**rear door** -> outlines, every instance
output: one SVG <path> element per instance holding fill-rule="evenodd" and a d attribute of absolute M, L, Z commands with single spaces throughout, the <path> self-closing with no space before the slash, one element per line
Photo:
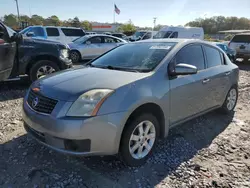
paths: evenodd
<path fill-rule="evenodd" d="M 86 59 L 91 59 L 96 57 L 102 54 L 103 53 L 102 44 L 102 37 L 100 36 L 94 36 L 85 41 L 84 45 L 83 43 L 83 48 L 81 50 L 82 57 Z"/>
<path fill-rule="evenodd" d="M 102 53 L 104 53 L 118 46 L 121 42 L 120 40 L 115 38 L 109 37 L 104 36 L 103 38 L 103 42 L 101 46 L 102 50 Z"/>
<path fill-rule="evenodd" d="M 69 43 L 76 39 L 80 37 L 85 36 L 85 33 L 82 29 L 78 28 L 80 29 L 76 28 L 61 28 L 62 31 L 65 36 L 67 44 L 68 43 Z"/>
<path fill-rule="evenodd" d="M 230 80 L 231 68 L 224 63 L 224 54 L 221 52 L 216 48 L 210 46 L 204 45 L 203 48 L 205 53 L 206 61 L 206 71 L 208 74 L 207 80 L 206 84 L 208 88 L 207 98 L 209 101 L 209 107 L 215 107 L 221 105 L 224 101 L 227 94 L 231 86 L 230 84 Z"/>
<path fill-rule="evenodd" d="M 231 40 L 229 44 L 232 49 L 236 50 L 237 54 L 243 54 L 250 53 L 250 35 L 248 34 L 243 34 L 239 35 L 235 35 L 232 40 Z"/>
<path fill-rule="evenodd" d="M 2 81 L 8 79 L 11 73 L 13 67 L 16 51 L 16 46 L 15 42 L 11 42 L 10 39 L 10 35 L 11 33 L 6 30 L 5 26 L 0 23 L 0 81 Z"/>
<path fill-rule="evenodd" d="M 58 29 L 59 28 L 53 27 L 48 27 L 46 28 L 47 38 L 48 40 L 60 42 L 65 43 L 64 38 L 61 38 L 60 33 Z"/>

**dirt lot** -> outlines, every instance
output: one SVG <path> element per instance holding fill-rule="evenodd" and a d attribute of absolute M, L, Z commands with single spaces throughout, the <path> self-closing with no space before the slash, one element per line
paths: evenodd
<path fill-rule="evenodd" d="M 54 152 L 40 145 L 27 135 L 22 126 L 21 107 L 23 97 L 28 86 L 25 81 L 12 83 L 5 83 L 0 85 L 0 187 L 109 187 L 238 187 L 250 187 L 250 72 L 250 65 L 241 66 L 238 104 L 234 115 L 230 116 L 226 116 L 221 114 L 216 111 L 179 126 L 170 131 L 169 137 L 159 142 L 155 155 L 150 158 L 147 164 L 139 168 L 131 168 L 127 167 L 114 156 L 80 158 L 65 156 Z"/>

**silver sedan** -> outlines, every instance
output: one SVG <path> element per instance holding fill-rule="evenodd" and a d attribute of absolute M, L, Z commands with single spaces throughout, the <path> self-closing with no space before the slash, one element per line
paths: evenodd
<path fill-rule="evenodd" d="M 81 60 L 87 59 L 87 60 L 95 58 L 108 51 L 122 44 L 127 43 L 125 40 L 116 37 L 100 34 L 96 34 L 94 35 L 87 35 L 79 38 L 73 41 L 72 43 L 68 44 L 71 50 L 70 55 L 70 57 L 73 63 L 79 62 Z"/>

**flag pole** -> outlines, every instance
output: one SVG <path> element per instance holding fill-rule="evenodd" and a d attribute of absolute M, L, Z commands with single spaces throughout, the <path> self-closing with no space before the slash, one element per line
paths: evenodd
<path fill-rule="evenodd" d="M 113 23 L 115 23 L 115 2 L 113 5 Z"/>

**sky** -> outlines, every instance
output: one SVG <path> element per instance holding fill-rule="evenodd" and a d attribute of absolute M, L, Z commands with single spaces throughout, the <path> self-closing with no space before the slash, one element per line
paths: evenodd
<path fill-rule="evenodd" d="M 156 24 L 169 25 L 183 25 L 190 21 L 200 17 L 204 18 L 218 15 L 244 17 L 250 18 L 250 0 L 226 0 L 18 0 L 20 13 L 21 15 L 25 14 L 29 16 L 33 14 L 40 15 L 44 17 L 48 17 L 52 15 L 57 15 L 62 20 L 67 20 L 76 16 L 81 20 L 104 22 L 113 22 L 114 12 L 114 2 L 121 11 L 120 15 L 115 14 L 115 22 L 124 23 L 131 19 L 135 26 L 146 26 L 153 27 L 153 17 L 157 17 Z M 0 17 L 10 13 L 17 14 L 15 0 L 0 0 Z"/>

